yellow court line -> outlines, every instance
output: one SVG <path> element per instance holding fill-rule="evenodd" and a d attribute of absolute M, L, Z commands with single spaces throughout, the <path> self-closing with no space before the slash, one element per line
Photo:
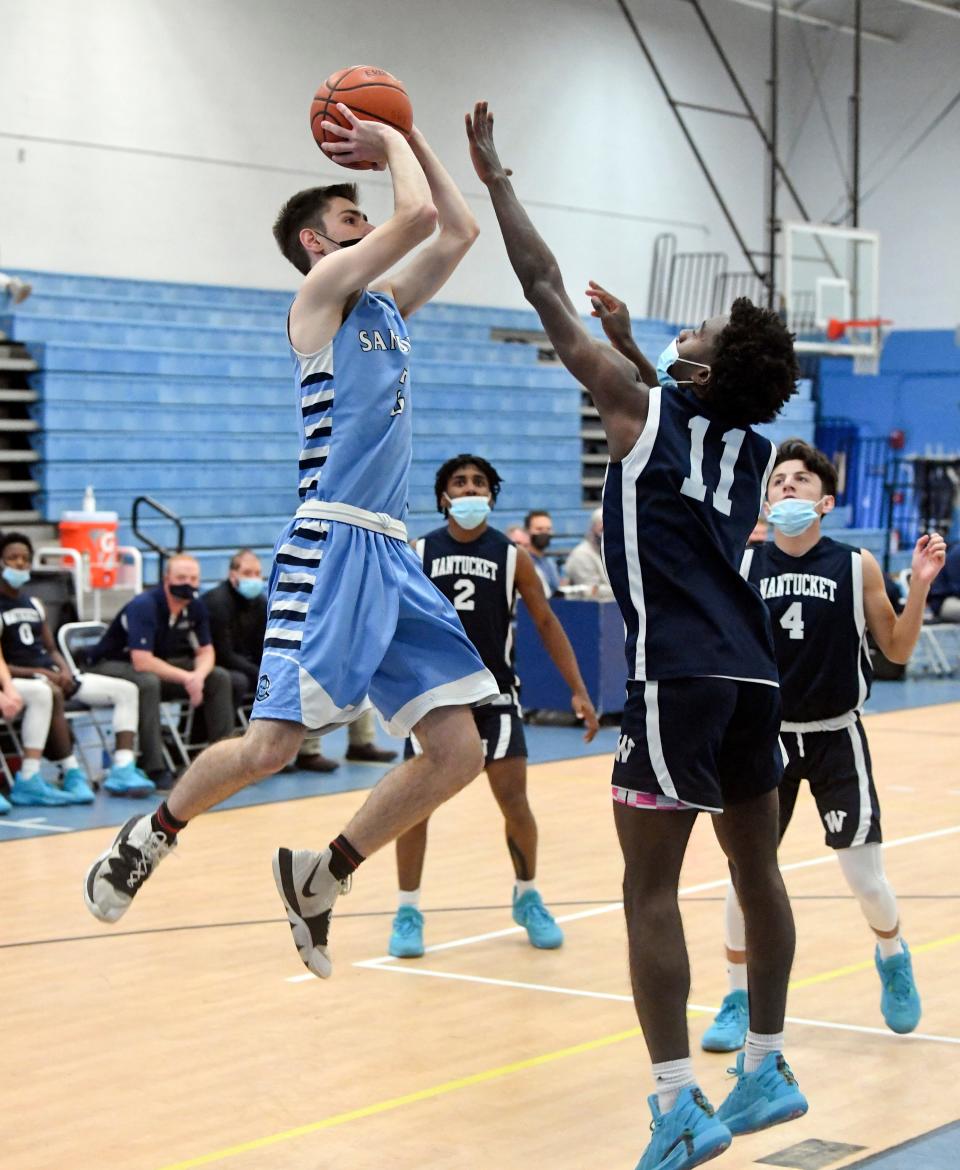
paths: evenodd
<path fill-rule="evenodd" d="M 616 1044 L 643 1035 L 638 1027 L 601 1038 L 487 1070 L 398 1097 L 392 1098 L 327 1118 L 319 1121 L 165 1166 L 160 1170 L 188 1170 L 226 1160 L 243 1154 L 368 1117 L 391 1111 L 407 1105 L 434 1098 L 497 1079 L 521 1071 Z"/>
<path fill-rule="evenodd" d="M 839 968 L 820 974 L 789 982 L 788 989 L 793 990 L 829 981 L 850 974 L 868 970 L 873 970 L 875 965 L 872 960 Z M 915 955 L 960 942 L 960 933 L 949 936 L 910 948 L 911 955 Z"/>

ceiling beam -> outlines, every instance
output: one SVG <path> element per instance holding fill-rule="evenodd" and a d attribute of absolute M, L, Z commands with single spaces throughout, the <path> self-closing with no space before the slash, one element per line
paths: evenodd
<path fill-rule="evenodd" d="M 960 20 L 960 10 L 932 0 L 899 0 L 899 2 L 921 9 Z"/>
<path fill-rule="evenodd" d="M 781 17 L 810 25 L 854 36 L 857 31 L 854 26 L 806 13 L 781 5 L 779 11 Z M 864 29 L 861 34 L 864 39 L 886 44 L 898 44 L 898 38 L 889 34 Z M 728 2 L 761 11 L 769 14 L 773 8 L 769 0 L 728 0 Z M 926 2 L 926 0 L 901 0 L 901 2 L 914 3 Z"/>

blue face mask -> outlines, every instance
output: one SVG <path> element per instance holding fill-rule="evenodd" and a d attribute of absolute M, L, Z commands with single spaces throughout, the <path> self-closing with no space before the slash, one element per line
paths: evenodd
<path fill-rule="evenodd" d="M 709 365 L 678 357 L 678 342 L 675 337 L 665 348 L 658 359 L 656 367 L 658 379 L 660 386 L 674 389 L 678 389 L 680 384 L 690 384 L 692 379 L 678 380 L 668 372 L 672 366 L 679 361 L 689 365 L 698 366 L 705 369 L 710 369 Z"/>
<path fill-rule="evenodd" d="M 489 498 L 484 496 L 467 496 L 451 500 L 447 511 L 462 528 L 470 530 L 479 526 L 485 521 L 491 510 Z"/>
<path fill-rule="evenodd" d="M 19 590 L 29 582 L 31 574 L 28 570 L 17 569 L 10 566 L 4 566 L 2 573 L 2 577 L 11 588 Z"/>
<path fill-rule="evenodd" d="M 244 598 L 248 600 L 254 600 L 262 594 L 264 587 L 264 581 L 262 577 L 249 578 L 242 577 L 237 580 L 236 588 L 239 594 Z"/>
<path fill-rule="evenodd" d="M 798 536 L 805 532 L 821 515 L 812 501 L 786 497 L 770 507 L 767 519 L 770 524 L 778 528 L 783 535 L 789 537 Z"/>

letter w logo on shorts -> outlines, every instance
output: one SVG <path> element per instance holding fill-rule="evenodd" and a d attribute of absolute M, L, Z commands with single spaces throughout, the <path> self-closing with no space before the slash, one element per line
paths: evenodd
<path fill-rule="evenodd" d="M 634 740 L 627 735 L 620 735 L 615 756 L 615 761 L 621 763 L 626 763 L 632 751 L 636 745 Z"/>
<path fill-rule="evenodd" d="M 843 823 L 848 813 L 842 810 L 831 810 L 826 813 L 823 818 L 824 823 L 829 832 L 839 834 L 842 830 Z"/>

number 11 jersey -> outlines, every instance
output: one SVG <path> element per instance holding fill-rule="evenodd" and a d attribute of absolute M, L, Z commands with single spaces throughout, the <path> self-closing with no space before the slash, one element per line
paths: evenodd
<path fill-rule="evenodd" d="M 623 460 L 608 464 L 603 493 L 603 560 L 624 621 L 628 678 L 640 681 L 715 676 L 779 685 L 769 615 L 756 587 L 739 575 L 744 547 L 759 515 L 776 453 L 775 445 L 749 428 L 726 424 L 690 390 L 651 387 L 647 421 L 638 442 Z"/>

